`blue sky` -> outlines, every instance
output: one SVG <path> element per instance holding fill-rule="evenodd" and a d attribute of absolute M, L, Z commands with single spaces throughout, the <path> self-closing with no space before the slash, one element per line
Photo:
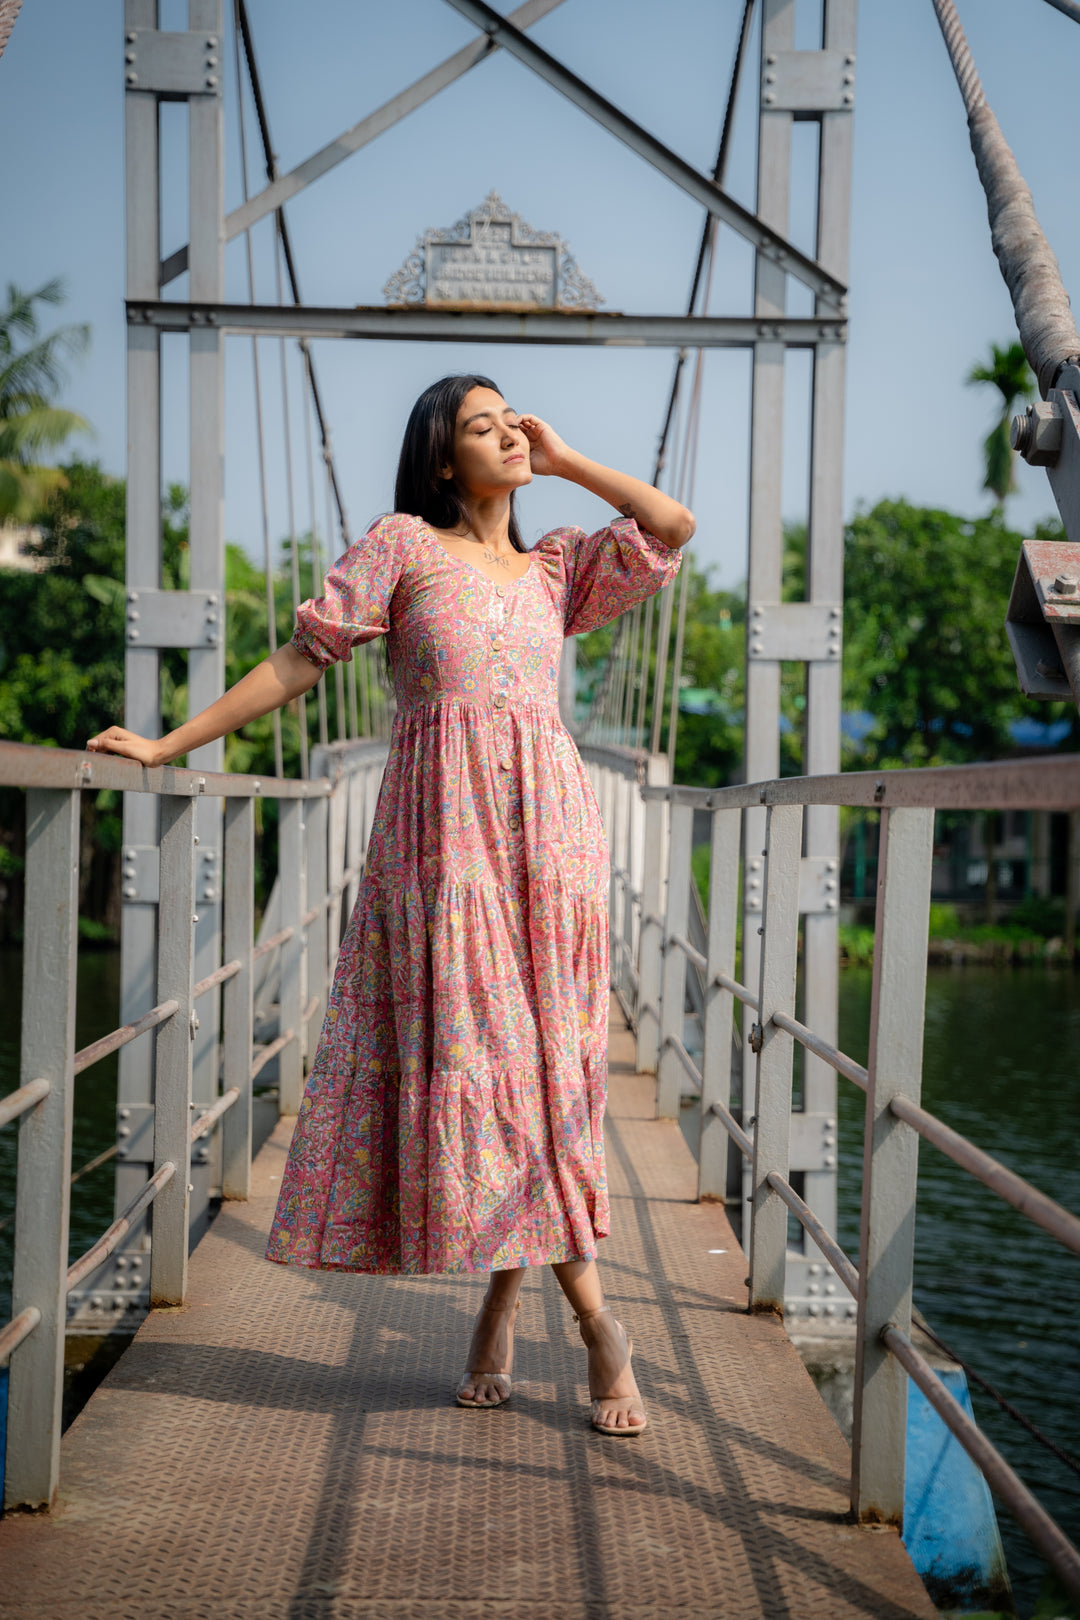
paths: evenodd
<path fill-rule="evenodd" d="M 894 494 L 975 514 L 988 504 L 980 485 L 980 442 L 992 419 L 992 398 L 963 384 L 971 363 L 1014 334 L 1009 301 L 994 259 L 959 98 L 929 0 L 861 0 L 857 72 L 845 510 Z M 522 66 L 499 53 L 293 201 L 288 210 L 306 302 L 380 304 L 382 286 L 426 226 L 451 224 L 494 188 L 536 228 L 560 230 L 613 311 L 662 312 L 683 307 L 701 226 L 698 207 Z M 0 275 L 28 288 L 60 273 L 70 290 L 66 316 L 93 324 L 93 350 L 74 372 L 66 397 L 96 428 L 85 449 L 121 473 L 125 446 L 123 275 L 122 9 L 119 0 L 42 0 L 24 6 L 0 66 Z M 394 461 L 410 401 L 431 378 L 456 368 L 490 372 L 516 407 L 536 411 L 587 454 L 648 478 L 673 362 L 670 353 L 324 342 L 317 353 L 354 533 L 391 502 Z M 252 1 L 251 12 L 279 164 L 287 170 L 473 37 L 473 30 L 442 0 Z M 713 162 L 741 0 L 567 0 L 534 29 L 539 41 L 701 169 Z M 1080 285 L 1080 210 L 1062 94 L 1080 65 L 1080 29 L 1041 0 L 961 0 L 960 10 L 989 98 L 1018 157 L 1068 286 Z M 706 361 L 697 488 L 698 556 L 730 584 L 745 574 L 747 356 L 715 352 Z M 226 531 L 254 552 L 261 547 L 249 339 L 230 339 L 227 367 Z M 162 244 L 166 253 L 186 240 L 185 111 L 165 106 Z M 605 508 L 582 492 L 538 479 L 524 499 L 525 532 L 534 537 L 560 522 L 601 522 Z M 187 480 L 185 341 L 166 339 L 165 475 Z M 286 531 L 278 349 L 263 344 L 272 534 Z M 792 360 L 784 511 L 793 518 L 805 512 L 805 362 Z M 712 310 L 738 314 L 749 309 L 750 255 L 729 232 L 722 233 Z M 755 73 L 749 73 L 732 155 L 728 189 L 753 205 Z M 1053 509 L 1044 473 L 1021 466 L 1009 518 L 1026 527 Z M 798 126 L 791 236 L 809 247 L 809 126 Z M 228 61 L 227 207 L 241 198 L 232 58 Z M 274 299 L 271 234 L 268 221 L 253 232 L 257 297 Z M 247 297 L 243 240 L 227 250 L 228 296 Z M 819 7 L 814 0 L 796 0 L 798 44 L 811 47 Z M 185 27 L 186 5 L 163 0 L 163 27 Z M 305 473 L 297 455 L 301 519 L 307 511 Z"/>

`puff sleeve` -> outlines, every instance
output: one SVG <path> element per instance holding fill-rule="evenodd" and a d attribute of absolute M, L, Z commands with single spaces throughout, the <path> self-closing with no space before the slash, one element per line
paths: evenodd
<path fill-rule="evenodd" d="M 324 581 L 323 595 L 300 605 L 291 644 L 310 662 L 323 671 L 337 661 L 350 661 L 352 647 L 388 633 L 390 626 L 390 601 L 402 570 L 402 518 L 397 514 L 376 520 L 363 537 L 335 562 Z"/>
<path fill-rule="evenodd" d="M 620 518 L 590 536 L 579 530 L 566 531 L 563 551 L 566 580 L 564 623 L 566 636 L 580 634 L 604 625 L 653 594 L 674 579 L 681 565 L 681 552 L 664 544 L 629 518 Z"/>

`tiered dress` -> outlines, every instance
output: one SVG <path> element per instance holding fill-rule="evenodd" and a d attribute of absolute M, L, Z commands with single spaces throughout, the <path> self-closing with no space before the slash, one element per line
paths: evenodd
<path fill-rule="evenodd" d="M 386 635 L 397 708 L 359 896 L 343 940 L 323 1029 L 294 1131 L 266 1253 L 272 1261 L 313 1268 L 391 1274 L 482 1271 L 593 1257 L 610 1225 L 603 1144 L 608 998 L 608 856 L 599 808 L 576 747 L 559 715 L 557 681 L 563 637 L 601 626 L 675 577 L 681 556 L 625 518 L 587 537 L 579 528 L 557 529 L 538 542 L 522 577 L 497 584 L 445 549 L 422 519 L 395 513 L 376 522 L 330 571 L 322 598 L 302 604 L 292 644 L 320 669 L 350 656 L 353 645 Z"/>

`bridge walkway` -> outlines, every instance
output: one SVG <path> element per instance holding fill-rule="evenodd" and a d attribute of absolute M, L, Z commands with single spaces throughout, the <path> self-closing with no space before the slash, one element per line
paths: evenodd
<path fill-rule="evenodd" d="M 608 1145 L 614 1231 L 604 1250 L 608 1295 L 632 1330 L 651 1423 L 640 1439 L 608 1440 L 588 1428 L 584 1361 L 568 1309 L 548 1269 L 528 1277 L 520 1320 L 514 1395 L 507 1409 L 479 1414 L 450 1404 L 480 1290 L 475 1278 L 380 1279 L 278 1268 L 262 1257 L 292 1123 L 284 1118 L 256 1158 L 251 1202 L 225 1204 L 192 1258 L 187 1304 L 154 1312 L 64 1437 L 59 1500 L 51 1515 L 9 1515 L 0 1525 L 0 1572 L 7 1620 L 423 1620 L 518 1616 L 547 1620 L 667 1617 L 790 1620 L 933 1620 L 935 1612 L 894 1531 L 858 1529 L 846 1520 L 849 1452 L 779 1323 L 746 1314 L 745 1261 L 720 1205 L 695 1203 L 696 1168 L 676 1124 L 654 1120 L 654 1080 L 634 1074 L 634 1045 L 614 1011 Z"/>

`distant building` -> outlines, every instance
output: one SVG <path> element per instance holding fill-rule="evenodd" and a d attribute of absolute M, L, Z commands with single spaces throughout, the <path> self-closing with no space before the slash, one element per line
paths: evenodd
<path fill-rule="evenodd" d="M 0 524 L 0 569 L 6 568 L 40 572 L 50 567 L 50 560 L 35 554 L 33 548 L 41 541 L 41 531 L 35 526 L 18 525 L 10 522 Z"/>

